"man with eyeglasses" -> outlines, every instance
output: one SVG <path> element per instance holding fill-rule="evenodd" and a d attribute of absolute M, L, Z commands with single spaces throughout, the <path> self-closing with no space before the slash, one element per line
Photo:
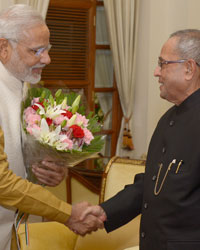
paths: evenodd
<path fill-rule="evenodd" d="M 139 174 L 135 176 L 134 184 L 129 185 L 115 196 L 101 204 L 87 209 L 86 214 L 95 211 L 101 213 L 103 209 L 108 219 L 104 223 L 107 233 L 127 223 L 139 214 L 142 214 L 140 229 L 140 250 L 200 250 L 200 65 L 200 30 L 189 30 L 178 31 L 172 34 L 162 48 L 154 74 L 158 79 L 160 86 L 160 96 L 175 105 L 166 112 L 161 118 L 155 130 L 150 143 L 147 157 L 145 174 Z"/>
<path fill-rule="evenodd" d="M 51 46 L 49 43 L 50 34 L 45 22 L 39 14 L 27 6 L 23 5 L 15 5 L 2 12 L 0 15 L 0 125 L 4 131 L 5 139 L 5 151 L 7 154 L 10 167 L 16 175 L 25 178 L 26 174 L 22 155 L 20 125 L 20 111 L 22 96 L 23 82 L 28 82 L 34 84 L 40 81 L 42 70 L 51 61 L 48 52 Z M 46 161 L 44 163 L 46 169 L 38 168 L 36 164 L 33 169 L 33 170 L 41 183 L 51 186 L 59 184 L 65 175 L 64 170 L 55 165 L 54 163 Z M 0 206 L 1 237 L 5 241 L 1 243 L 0 249 L 9 249 L 11 231 L 14 220 L 14 212 Z"/>
<path fill-rule="evenodd" d="M 5 137 L 5 151 L 7 155 L 10 169 L 18 176 L 25 178 L 26 174 L 25 168 L 23 160 L 20 127 L 20 120 L 21 104 L 23 88 L 23 82 L 28 82 L 34 84 L 40 81 L 42 70 L 51 61 L 48 53 L 51 47 L 49 41 L 50 35 L 49 30 L 40 14 L 33 10 L 29 6 L 20 4 L 12 6 L 0 14 L 0 126 L 3 129 Z M 23 187 L 18 187 L 20 179 L 9 173 L 4 168 L 6 159 L 1 150 L 0 157 L 0 161 L 1 173 L 5 173 L 0 178 L 0 194 L 8 194 L 13 192 L 13 196 L 1 200 L 0 204 L 9 205 L 16 202 L 20 203 L 19 193 Z M 40 168 L 35 165 L 33 167 L 33 171 L 40 183 L 51 186 L 55 186 L 61 182 L 65 176 L 65 170 L 51 162 L 46 160 L 42 162 L 45 168 Z M 0 206 L 0 250 L 10 250 L 12 228 L 15 220 L 15 211 L 4 207 Z M 79 214 L 84 209 L 85 203 L 81 203 L 71 207 L 71 205 L 59 207 L 59 203 L 55 203 L 55 207 L 52 211 L 56 211 L 62 213 L 65 209 L 65 214 L 62 220 L 65 219 L 67 214 L 71 216 L 67 223 L 70 228 L 83 235 L 85 227 L 90 229 L 91 225 L 87 224 L 87 219 L 83 221 L 79 221 Z M 26 209 L 33 212 L 37 210 L 37 214 L 45 214 L 47 211 L 38 212 L 42 199 L 45 206 L 48 208 L 48 205 L 53 206 L 53 199 L 49 195 L 49 202 L 45 203 L 48 199 L 42 196 L 41 187 L 37 189 L 38 193 L 31 194 L 30 184 L 22 181 L 21 183 L 26 183 L 23 195 L 27 197 L 31 196 L 32 204 L 29 198 L 27 203 L 23 196 L 21 198 L 26 205 Z M 95 231 L 97 223 L 102 225 L 102 221 L 93 216 L 91 216 L 95 222 L 95 226 L 92 226 Z M 7 184 L 10 183 L 8 191 L 8 186 L 1 180 L 5 177 L 9 177 Z M 1 136 L 0 147 L 3 148 L 2 131 L 0 130 Z"/>

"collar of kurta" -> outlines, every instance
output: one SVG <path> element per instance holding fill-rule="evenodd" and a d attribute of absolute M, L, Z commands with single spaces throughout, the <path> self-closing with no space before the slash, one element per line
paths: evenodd
<path fill-rule="evenodd" d="M 187 110 L 192 108 L 192 107 L 198 103 L 200 103 L 200 88 L 193 93 L 187 98 L 178 106 L 175 106 L 175 108 L 177 113 L 181 113 Z"/>
<path fill-rule="evenodd" d="M 20 89 L 22 92 L 23 84 L 23 83 L 11 74 L 2 63 L 0 60 L 0 71 L 1 79 L 0 84 L 2 84 L 6 85 L 7 88 L 11 90 L 9 91 L 17 91 L 17 93 Z"/>

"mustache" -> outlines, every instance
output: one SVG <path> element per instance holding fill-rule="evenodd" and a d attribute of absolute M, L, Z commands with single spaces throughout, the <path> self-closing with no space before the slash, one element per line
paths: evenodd
<path fill-rule="evenodd" d="M 43 68 L 47 65 L 45 64 L 37 64 L 31 67 L 32 69 L 39 68 Z"/>

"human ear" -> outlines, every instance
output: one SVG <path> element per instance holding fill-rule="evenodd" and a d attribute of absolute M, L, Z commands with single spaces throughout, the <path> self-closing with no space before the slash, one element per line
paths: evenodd
<path fill-rule="evenodd" d="M 190 80 L 193 76 L 196 70 L 196 67 L 198 67 L 196 63 L 193 59 L 190 59 L 186 62 L 185 73 L 186 80 Z"/>
<path fill-rule="evenodd" d="M 0 61 L 4 64 L 9 60 L 10 56 L 10 46 L 8 42 L 9 41 L 3 38 L 0 38 Z"/>

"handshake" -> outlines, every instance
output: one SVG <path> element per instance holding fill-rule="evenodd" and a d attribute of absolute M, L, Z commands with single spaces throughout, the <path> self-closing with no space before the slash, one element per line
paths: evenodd
<path fill-rule="evenodd" d="M 106 219 L 106 215 L 103 209 L 98 205 L 92 206 L 88 203 L 86 202 L 82 202 L 76 204 L 72 206 L 72 210 L 71 215 L 67 221 L 66 221 L 65 225 L 73 231 L 73 232 L 82 236 L 84 236 L 87 234 L 93 232 L 91 231 L 96 231 L 101 228 L 101 229 L 104 228 L 104 223 L 103 223 Z"/>

